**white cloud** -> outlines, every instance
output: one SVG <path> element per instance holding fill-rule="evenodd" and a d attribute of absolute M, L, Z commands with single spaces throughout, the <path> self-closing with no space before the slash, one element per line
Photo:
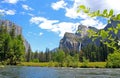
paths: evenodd
<path fill-rule="evenodd" d="M 88 26 L 97 27 L 95 28 L 101 29 L 105 27 L 107 25 L 105 24 L 104 24 L 98 20 L 96 19 L 89 18 L 81 21 L 79 22 L 82 24 Z"/>
<path fill-rule="evenodd" d="M 44 34 L 41 32 L 38 34 L 41 36 Z"/>
<path fill-rule="evenodd" d="M 75 12 L 78 10 L 73 8 L 68 9 L 70 8 L 66 8 L 66 11 L 65 16 L 73 19 L 79 19 L 77 18 L 85 19 L 89 17 L 84 13 L 79 13 Z"/>
<path fill-rule="evenodd" d="M 15 10 L 9 10 L 5 11 L 6 14 L 9 15 L 15 15 Z"/>
<path fill-rule="evenodd" d="M 80 23 L 63 22 L 59 22 L 58 20 L 49 20 L 43 17 L 32 17 L 30 21 L 30 22 L 35 24 L 39 26 L 41 29 L 45 29 L 53 32 L 59 34 L 60 37 L 63 37 L 65 32 L 69 32 L 74 33 L 76 31 L 77 27 L 79 24 Z"/>
<path fill-rule="evenodd" d="M 0 8 L 0 13 L 2 13 L 6 10 L 1 9 Z"/>
<path fill-rule="evenodd" d="M 74 4 L 70 7 L 65 7 L 65 12 L 66 10 L 65 16 L 70 18 L 77 19 L 75 18 L 80 18 L 84 19 L 88 17 L 86 14 L 82 13 L 77 13 L 77 8 L 81 2 L 81 0 L 74 0 Z M 84 3 L 84 0 L 83 1 Z"/>
<path fill-rule="evenodd" d="M 14 10 L 8 10 L 0 9 L 0 13 L 4 15 L 15 15 L 16 13 L 16 11 Z"/>
<path fill-rule="evenodd" d="M 116 13 L 120 13 L 120 0 L 106 0 L 106 3 L 108 3 L 108 8 L 113 9 L 114 9 Z"/>
<path fill-rule="evenodd" d="M 0 14 L 4 15 L 5 10 L 1 9 L 0 10 Z"/>
<path fill-rule="evenodd" d="M 120 7 L 119 9 L 120 5 L 119 2 L 120 4 L 120 0 L 100 0 L 102 1 L 96 0 L 85 0 L 86 3 L 84 4 L 92 9 L 90 10 L 99 10 L 97 9 L 101 10 L 108 9 L 108 10 L 113 9 L 115 13 L 120 13 Z"/>
<path fill-rule="evenodd" d="M 28 15 L 33 17 L 34 15 L 35 14 L 28 13 Z"/>
<path fill-rule="evenodd" d="M 38 24 L 42 22 L 42 21 L 46 21 L 46 18 L 42 17 L 32 17 L 30 21 L 32 23 Z"/>
<path fill-rule="evenodd" d="M 55 10 L 60 10 L 58 9 L 63 8 L 68 4 L 63 1 L 65 0 L 61 0 L 55 3 L 52 3 L 51 7 Z"/>
<path fill-rule="evenodd" d="M 15 4 L 20 0 L 5 0 L 2 2 L 8 3 Z"/>
<path fill-rule="evenodd" d="M 66 22 L 59 22 L 58 24 L 54 24 L 54 26 L 52 30 L 51 31 L 58 33 L 59 33 L 59 36 L 62 37 L 64 36 L 65 32 L 75 33 L 79 24 L 80 23 L 76 23 Z"/>
<path fill-rule="evenodd" d="M 35 10 L 27 5 L 23 4 L 22 7 L 23 9 L 28 10 L 32 10 L 30 11 Z"/>

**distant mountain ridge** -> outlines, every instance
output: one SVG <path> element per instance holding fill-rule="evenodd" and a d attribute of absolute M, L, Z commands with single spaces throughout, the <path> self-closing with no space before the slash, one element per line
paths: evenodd
<path fill-rule="evenodd" d="M 0 20 L 0 26 L 3 25 L 3 26 L 7 26 L 8 33 L 11 29 L 12 31 L 12 27 L 14 24 L 15 28 L 15 35 L 22 35 L 23 41 L 24 39 L 24 44 L 26 52 L 28 52 L 28 47 L 29 49 L 30 45 L 27 40 L 26 40 L 22 34 L 22 28 L 14 23 L 10 21 L 6 20 Z"/>

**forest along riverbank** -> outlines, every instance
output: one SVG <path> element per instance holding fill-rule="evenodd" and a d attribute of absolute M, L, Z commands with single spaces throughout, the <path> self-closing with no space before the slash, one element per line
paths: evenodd
<path fill-rule="evenodd" d="M 71 67 L 78 68 L 76 67 L 85 68 L 106 68 L 106 62 L 91 62 L 84 64 L 86 63 L 81 63 L 79 62 L 76 66 L 72 65 L 74 66 L 71 65 L 67 66 L 67 64 L 65 63 L 61 63 L 63 64 L 56 62 L 41 62 L 37 63 L 33 62 L 20 62 L 22 63 L 18 64 L 18 66 L 32 66 L 43 67 Z"/>

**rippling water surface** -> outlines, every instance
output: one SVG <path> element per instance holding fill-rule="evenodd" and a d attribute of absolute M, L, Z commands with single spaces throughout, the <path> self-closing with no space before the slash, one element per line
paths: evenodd
<path fill-rule="evenodd" d="M 21 67 L 17 66 L 6 66 L 8 67 L 0 68 L 0 78 L 120 78 L 120 69 L 107 69 L 91 68 L 59 68 L 43 67 L 23 67 L 19 66 Z"/>

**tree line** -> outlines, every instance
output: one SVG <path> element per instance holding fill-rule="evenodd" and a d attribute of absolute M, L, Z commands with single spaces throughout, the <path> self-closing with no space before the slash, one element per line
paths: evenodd
<path fill-rule="evenodd" d="M 68 66 L 77 66 L 79 62 L 79 54 L 76 54 L 72 56 L 69 54 L 65 54 L 65 52 L 61 49 L 57 49 L 54 51 L 52 51 L 47 48 L 45 52 L 41 52 L 35 51 L 36 52 L 29 51 L 31 52 L 26 53 L 26 61 L 29 62 L 50 62 L 52 65 L 52 62 L 57 62 L 60 64 L 57 66 L 65 66 L 63 65 Z"/>
<path fill-rule="evenodd" d="M 64 50 L 60 49 L 59 48 L 54 51 L 49 50 L 49 48 L 46 48 L 45 52 L 38 51 L 32 52 L 30 49 L 30 47 L 28 53 L 26 53 L 26 61 L 28 62 L 32 61 L 30 62 L 48 62 L 52 61 L 57 62 L 61 62 L 61 60 L 62 60 L 66 61 L 66 57 L 75 58 L 73 57 L 77 56 L 77 59 L 74 59 L 80 61 L 78 62 L 83 62 L 83 58 L 89 59 L 89 61 L 94 62 L 101 62 L 101 61 L 103 62 L 107 60 L 108 53 L 109 54 L 113 52 L 113 51 L 112 49 L 108 47 L 104 44 L 103 44 L 101 41 L 100 46 L 98 46 L 95 44 L 91 43 L 86 46 L 82 48 L 80 52 L 75 52 L 77 51 L 73 52 L 75 51 L 69 52 L 65 52 Z M 70 60 L 72 60 L 71 58 Z"/>

